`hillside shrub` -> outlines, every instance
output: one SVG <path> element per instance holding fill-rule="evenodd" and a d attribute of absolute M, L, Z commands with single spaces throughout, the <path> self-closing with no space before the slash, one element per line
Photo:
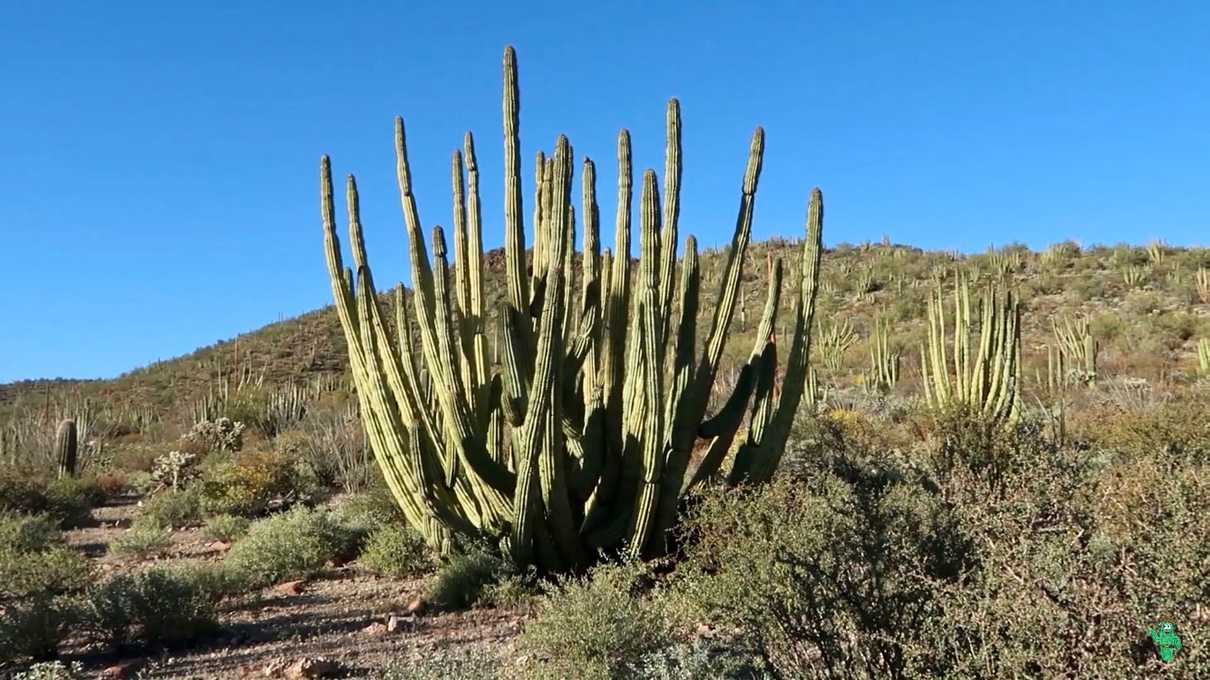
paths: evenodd
<path fill-rule="evenodd" d="M 262 516 L 275 504 L 286 506 L 310 499 L 316 488 L 304 471 L 298 469 L 295 460 L 278 451 L 250 451 L 235 456 L 208 469 L 202 481 L 201 489 L 203 506 L 207 512 L 252 517 Z"/>
<path fill-rule="evenodd" d="M 538 601 L 536 618 L 525 627 L 519 643 L 528 656 L 527 677 L 603 679 L 633 677 L 637 666 L 645 662 L 643 657 L 671 645 L 672 633 L 660 609 L 642 594 L 642 583 L 647 575 L 643 564 L 632 564 L 598 566 L 590 576 L 564 579 Z"/>
<path fill-rule="evenodd" d="M 159 646 L 175 646 L 193 641 L 217 628 L 215 609 L 209 594 L 198 583 L 179 571 L 164 569 L 153 569 L 140 573 L 116 575 L 90 588 L 84 599 L 81 612 L 84 627 L 100 640 L 122 649 L 137 642 Z"/>
<path fill-rule="evenodd" d="M 449 610 L 458 610 L 467 608 L 477 603 L 491 586 L 513 572 L 513 566 L 491 551 L 474 547 L 466 551 L 455 553 L 438 569 L 426 591 L 426 599 L 439 608 Z"/>
<path fill-rule="evenodd" d="M 140 518 L 166 528 L 184 528 L 194 526 L 201 522 L 203 516 L 202 495 L 199 489 L 195 487 L 177 490 L 166 489 L 154 494 L 143 503 Z"/>
<path fill-rule="evenodd" d="M 253 523 L 245 536 L 233 545 L 226 559 L 226 565 L 251 587 L 262 587 L 293 578 L 303 578 L 321 571 L 328 563 L 350 558 L 358 547 L 358 535 L 329 511 L 300 507 L 285 513 Z"/>
<path fill-rule="evenodd" d="M 391 524 L 377 529 L 370 535 L 358 558 L 358 563 L 368 570 L 380 576 L 402 578 L 422 574 L 432 567 L 429 549 L 420 535 L 405 524 Z"/>
<path fill-rule="evenodd" d="M 110 551 L 115 555 L 143 560 L 149 558 L 162 556 L 172 544 L 172 529 L 151 518 L 142 518 L 137 521 L 125 532 L 111 542 Z"/>
<path fill-rule="evenodd" d="M 248 518 L 231 515 L 218 515 L 207 519 L 203 532 L 206 537 L 216 541 L 233 542 L 246 535 L 251 523 Z"/>

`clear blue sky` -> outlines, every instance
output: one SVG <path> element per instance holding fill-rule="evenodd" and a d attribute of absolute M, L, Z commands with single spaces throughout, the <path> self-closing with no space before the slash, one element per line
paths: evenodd
<path fill-rule="evenodd" d="M 1018 240 L 1037 248 L 1054 241 L 1207 243 L 1210 199 L 1210 8 L 1205 2 L 534 2 L 204 3 L 148 2 L 7 2 L 0 5 L 0 231 L 5 255 L 0 277 L 0 382 L 37 377 L 109 377 L 328 304 L 318 207 L 318 157 L 329 152 L 338 175 L 357 173 L 372 262 L 381 285 L 405 277 L 402 224 L 393 174 L 392 116 L 405 115 L 423 221 L 449 224 L 449 155 L 469 127 L 478 135 L 488 247 L 502 242 L 500 60 L 504 45 L 516 44 L 521 68 L 523 158 L 529 171 L 534 153 L 565 131 L 578 153 L 598 159 L 606 223 L 613 213 L 614 139 L 620 126 L 632 129 L 638 167 L 662 167 L 663 109 L 670 95 L 683 101 L 685 158 L 682 228 L 710 246 L 729 238 L 748 139 L 756 123 L 767 128 L 767 151 L 756 212 L 755 237 L 800 234 L 808 190 L 817 183 L 826 191 L 828 243 L 882 238 L 926 247 L 974 250 Z"/>

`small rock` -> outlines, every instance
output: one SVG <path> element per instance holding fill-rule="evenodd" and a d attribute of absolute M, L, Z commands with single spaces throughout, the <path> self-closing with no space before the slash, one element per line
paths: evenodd
<path fill-rule="evenodd" d="M 303 658 L 286 669 L 286 677 L 292 680 L 305 680 L 313 678 L 321 678 L 334 676 L 342 670 L 337 662 L 323 657 Z"/>
<path fill-rule="evenodd" d="M 109 679 L 120 680 L 131 677 L 146 661 L 141 659 L 130 659 L 120 661 L 108 667 L 101 672 L 101 677 Z"/>
<path fill-rule="evenodd" d="M 388 619 L 387 626 L 387 631 L 393 633 L 398 631 L 399 629 L 405 622 L 410 623 L 414 621 L 414 616 L 401 617 L 401 616 L 395 614 L 391 614 Z"/>
<path fill-rule="evenodd" d="M 390 627 L 381 623 L 376 622 L 370 624 L 361 631 L 364 635 L 372 637 L 380 637 L 384 636 L 389 632 L 394 632 Z"/>
<path fill-rule="evenodd" d="M 420 616 L 427 610 L 427 603 L 422 597 L 416 597 L 410 601 L 405 610 L 407 614 Z"/>
<path fill-rule="evenodd" d="M 280 595 L 291 596 L 299 595 L 303 592 L 305 585 L 305 581 L 301 580 L 297 580 L 279 584 L 273 588 L 273 592 Z"/>
<path fill-rule="evenodd" d="M 228 551 L 231 547 L 231 543 L 224 541 L 214 541 L 207 546 L 208 551 L 224 553 Z"/>

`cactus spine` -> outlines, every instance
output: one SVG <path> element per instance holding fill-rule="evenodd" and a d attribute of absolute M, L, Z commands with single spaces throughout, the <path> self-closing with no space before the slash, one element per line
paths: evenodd
<path fill-rule="evenodd" d="M 821 248 L 822 194 L 811 192 L 800 274 L 794 289 L 794 326 L 786 372 L 778 386 L 774 332 L 783 271 L 780 261 L 771 265 L 769 294 L 756 343 L 731 398 L 709 419 L 706 408 L 736 304 L 764 148 L 764 132 L 758 127 L 751 142 L 731 247 L 704 347 L 695 346 L 701 281 L 695 238 L 687 238 L 678 283 L 676 273 L 681 167 L 680 106 L 669 102 L 663 197 L 654 170 L 644 172 L 640 196 L 640 255 L 637 276 L 630 266 L 632 176 L 629 134 L 623 130 L 618 139 L 618 198 L 614 250 L 601 252 L 594 163 L 584 161 L 580 212 L 584 233 L 580 285 L 572 281 L 576 216 L 572 201 L 573 153 L 566 136 L 557 139 L 553 155 L 537 155 L 532 271 L 526 274 L 515 55 L 510 47 L 504 55 L 505 257 L 507 295 L 499 311 L 498 370 L 487 362 L 478 177 L 471 135 L 452 162 L 454 244 L 452 277 L 443 229 L 434 226 L 430 260 L 411 183 L 404 123 L 396 118 L 397 171 L 411 267 L 412 293 L 396 288 L 395 333 L 387 333 L 366 256 L 354 178 L 345 184 L 352 267 L 345 267 L 337 234 L 330 161 L 321 160 L 321 204 L 328 271 L 368 439 L 391 491 L 409 521 L 434 548 L 446 550 L 460 537 L 492 540 L 517 563 L 552 572 L 581 569 L 603 553 L 623 550 L 637 557 L 663 554 L 684 493 L 696 482 L 714 478 L 746 412 L 753 420 L 727 479 L 732 483 L 768 481 L 777 467 L 806 383 Z M 711 443 L 707 459 L 690 475 L 690 456 L 699 438 Z"/>
<path fill-rule="evenodd" d="M 78 458 L 78 444 L 77 429 L 75 421 L 71 419 L 64 419 L 60 423 L 56 432 L 55 447 L 56 458 L 58 463 L 58 478 L 73 477 L 77 474 Z"/>
<path fill-rule="evenodd" d="M 1015 295 L 1010 290 L 1001 295 L 994 285 L 988 285 L 981 299 L 977 353 L 972 356 L 973 332 L 969 282 L 960 272 L 954 294 L 954 313 L 952 346 L 953 358 L 953 373 L 946 351 L 947 336 L 943 297 L 940 285 L 928 305 L 929 330 L 926 347 L 921 345 L 921 367 L 926 400 L 931 407 L 939 409 L 964 408 L 994 424 L 1015 418 L 1019 400 L 1019 354 L 1020 342 L 1019 309 Z"/>

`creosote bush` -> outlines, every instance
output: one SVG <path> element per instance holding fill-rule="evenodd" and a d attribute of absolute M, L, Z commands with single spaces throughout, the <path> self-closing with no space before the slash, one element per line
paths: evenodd
<path fill-rule="evenodd" d="M 188 643 L 217 629 L 217 621 L 211 594 L 184 573 L 168 569 L 152 569 L 145 572 L 115 575 L 89 589 L 80 611 L 84 626 L 99 639 L 121 649 L 138 642 L 159 646 L 175 646 Z"/>
<path fill-rule="evenodd" d="M 336 515 L 330 511 L 300 507 L 253 523 L 245 536 L 233 545 L 225 560 L 225 566 L 250 587 L 262 587 L 293 578 L 307 577 L 319 572 L 330 562 L 345 560 L 354 555 L 362 538 L 357 531 L 342 523 Z"/>
<path fill-rule="evenodd" d="M 432 568 L 433 564 L 430 553 L 422 537 L 409 527 L 403 524 L 390 524 L 377 529 L 370 535 L 358 558 L 358 564 L 377 575 L 396 578 L 412 577 L 424 573 Z"/>
<path fill-rule="evenodd" d="M 650 577 L 642 563 L 598 566 L 588 577 L 564 578 L 538 601 L 537 616 L 524 630 L 520 643 L 527 656 L 526 676 L 536 678 L 564 678 L 603 679 L 633 677 L 637 667 L 644 663 L 644 657 L 672 645 L 673 639 L 669 623 L 656 604 L 642 595 L 642 582 Z"/>
<path fill-rule="evenodd" d="M 514 567 L 495 553 L 482 547 L 474 546 L 469 549 L 457 551 L 444 562 L 433 577 L 426 591 L 426 599 L 438 608 L 449 610 L 465 609 L 480 602 L 491 587 L 515 573 Z"/>

